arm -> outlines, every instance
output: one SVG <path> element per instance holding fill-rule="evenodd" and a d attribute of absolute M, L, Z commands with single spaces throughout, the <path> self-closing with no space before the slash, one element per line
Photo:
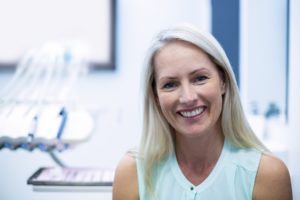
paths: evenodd
<path fill-rule="evenodd" d="M 138 188 L 138 184 L 136 167 L 136 163 L 135 159 L 131 156 L 130 155 L 126 155 L 120 162 L 116 169 L 115 176 L 113 184 L 113 200 L 125 200 L 123 199 L 130 200 L 137 200 L 139 199 Z"/>
<path fill-rule="evenodd" d="M 253 200 L 292 200 L 292 193 L 291 182 L 289 172 L 285 164 L 280 160 L 270 155 L 263 154 L 261 159 L 260 164 L 256 178 L 255 183 L 253 194 Z"/>

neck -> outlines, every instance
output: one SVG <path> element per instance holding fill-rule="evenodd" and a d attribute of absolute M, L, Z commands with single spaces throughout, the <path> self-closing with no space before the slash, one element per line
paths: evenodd
<path fill-rule="evenodd" d="M 192 183 L 197 184 L 201 183 L 210 173 L 214 167 L 218 160 L 222 151 L 224 141 L 224 137 L 221 131 L 216 133 L 208 134 L 199 138 L 185 138 L 179 137 L 181 136 L 176 137 L 176 155 L 178 163 L 183 173 Z"/>

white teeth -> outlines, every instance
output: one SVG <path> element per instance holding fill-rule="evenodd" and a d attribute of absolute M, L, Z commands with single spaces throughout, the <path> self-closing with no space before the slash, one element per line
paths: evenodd
<path fill-rule="evenodd" d="M 181 115 L 185 117 L 193 117 L 200 114 L 203 110 L 203 108 L 198 108 L 194 110 L 189 112 L 180 112 Z"/>

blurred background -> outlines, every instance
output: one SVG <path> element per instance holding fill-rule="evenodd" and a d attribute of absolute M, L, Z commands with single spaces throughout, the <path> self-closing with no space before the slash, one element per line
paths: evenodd
<path fill-rule="evenodd" d="M 61 160 L 69 166 L 114 168 L 127 150 L 137 146 L 141 135 L 142 117 L 142 98 L 141 77 L 144 56 L 153 36 L 162 29 L 175 24 L 188 22 L 212 33 L 221 43 L 228 55 L 234 70 L 238 82 L 245 111 L 252 126 L 259 138 L 279 157 L 286 163 L 290 170 L 293 187 L 294 199 L 300 199 L 300 161 L 297 157 L 300 151 L 300 122 L 300 90 L 300 61 L 298 55 L 300 51 L 300 3 L 296 0 L 231 0 L 227 1 L 217 0 L 125 0 L 90 0 L 72 1 L 68 0 L 52 1 L 46 0 L 42 2 L 35 0 L 26 1 L 10 0 L 0 0 L 0 24 L 2 32 L 0 36 L 0 109 L 0 126 L 6 126 L 4 105 L 8 105 L 7 95 L 12 99 L 24 97 L 9 91 L 23 91 L 13 86 L 18 85 L 26 87 L 40 70 L 39 78 L 49 80 L 51 86 L 51 76 L 58 72 L 49 70 L 52 75 L 47 76 L 49 69 L 39 68 L 38 61 L 45 59 L 40 51 L 31 55 L 29 64 L 19 64 L 30 49 L 55 41 L 64 44 L 64 50 L 52 45 L 49 51 L 44 49 L 43 53 L 47 54 L 44 64 L 50 66 L 53 59 L 58 67 L 56 58 L 63 55 L 64 61 L 71 65 L 70 59 L 80 66 L 86 67 L 86 54 L 75 49 L 88 49 L 89 54 L 88 61 L 90 65 L 89 70 L 75 75 L 66 70 L 61 77 L 70 81 L 60 80 L 61 86 L 72 86 L 71 97 L 76 96 L 76 106 L 85 109 L 93 123 L 89 126 L 79 125 L 88 121 L 79 118 L 68 125 L 71 130 L 83 128 L 85 135 L 72 135 L 71 131 L 61 139 L 72 145 L 57 153 Z M 2 146 L 0 150 L 0 200 L 39 199 L 111 199 L 111 192 L 36 192 L 25 181 L 40 167 L 57 165 L 46 151 L 38 147 L 30 151 L 25 148 L 13 148 L 9 146 Z M 22 66 L 31 67 L 27 79 L 21 84 L 22 76 L 15 74 Z M 0 138 L 12 137 L 9 131 L 0 128 Z M 64 90 L 59 90 L 63 97 L 58 101 L 66 104 L 70 102 L 70 98 L 64 96 Z M 31 86 L 26 89 L 27 95 L 33 97 L 29 101 L 37 102 L 30 91 L 38 88 Z M 53 56 L 54 49 L 62 53 Z M 47 135 L 48 139 L 56 135 Z M 5 87 L 12 90 L 4 91 Z M 13 77 L 19 78 L 12 81 Z M 12 86 L 6 87 L 11 82 Z M 55 123 L 50 120 L 49 124 Z"/>

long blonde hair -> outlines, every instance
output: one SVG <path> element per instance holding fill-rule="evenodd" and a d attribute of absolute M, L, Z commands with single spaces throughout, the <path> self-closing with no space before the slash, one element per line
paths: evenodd
<path fill-rule="evenodd" d="M 143 175 L 145 188 L 149 195 L 154 196 L 154 188 L 155 166 L 169 156 L 174 150 L 174 145 L 172 135 L 172 128 L 163 116 L 156 99 L 155 88 L 154 67 L 153 60 L 158 50 L 174 40 L 181 40 L 192 44 L 200 48 L 208 54 L 214 63 L 218 66 L 224 77 L 226 88 L 223 101 L 223 110 L 221 116 L 221 124 L 224 135 L 231 143 L 237 147 L 246 148 L 255 148 L 262 152 L 267 150 L 255 135 L 248 123 L 242 108 L 239 92 L 233 71 L 229 61 L 223 49 L 216 39 L 209 33 L 201 31 L 190 25 L 179 25 L 181 26 L 172 27 L 161 32 L 154 38 L 152 45 L 149 49 L 145 60 L 144 83 L 144 112 L 143 131 L 139 151 L 140 156 L 144 171 Z"/>

